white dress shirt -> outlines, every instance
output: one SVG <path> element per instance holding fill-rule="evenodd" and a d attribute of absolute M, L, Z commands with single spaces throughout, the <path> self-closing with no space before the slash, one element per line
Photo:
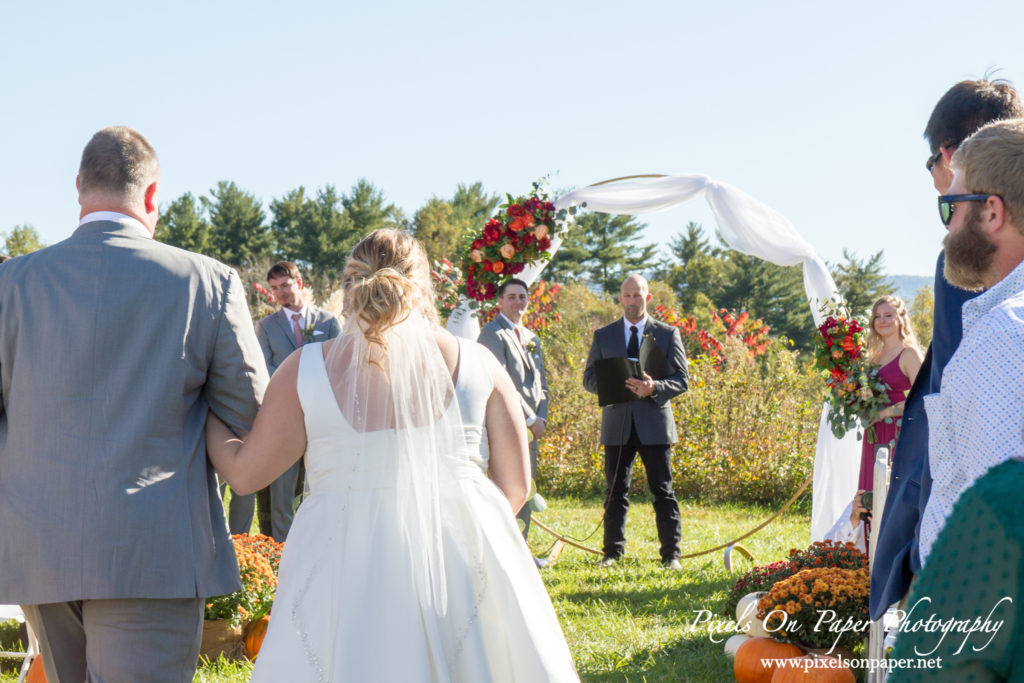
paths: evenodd
<path fill-rule="evenodd" d="M 90 222 L 105 221 L 117 222 L 124 225 L 129 225 L 136 227 L 144 233 L 147 237 L 151 237 L 150 232 L 141 221 L 131 216 L 119 212 L 109 211 L 94 211 L 85 215 L 80 218 L 79 227 Z"/>
<path fill-rule="evenodd" d="M 1024 456 L 1024 266 L 1024 262 L 987 292 L 962 304 L 963 339 L 943 372 L 940 393 L 924 396 L 929 426 L 929 460 L 933 486 L 922 517 L 920 533 L 920 555 L 923 566 L 935 540 L 961 494 L 992 467 L 1014 457 Z"/>

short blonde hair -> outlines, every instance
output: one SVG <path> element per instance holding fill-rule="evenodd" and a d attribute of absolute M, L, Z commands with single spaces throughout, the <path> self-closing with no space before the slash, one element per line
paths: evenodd
<path fill-rule="evenodd" d="M 438 323 L 429 268 L 425 252 L 419 242 L 407 233 L 392 229 L 380 229 L 371 233 L 353 248 L 345 267 L 343 278 L 344 306 L 343 313 L 346 318 L 354 317 L 359 320 L 367 340 L 382 344 L 382 335 L 390 328 L 402 322 L 414 312 L 419 312 L 433 322 Z"/>
<path fill-rule="evenodd" d="M 80 194 L 97 193 L 125 199 L 132 203 L 142 203 L 147 186 L 159 179 L 159 164 L 155 150 L 142 134 L 126 126 L 114 126 L 97 131 L 84 149 L 78 175 Z"/>
<path fill-rule="evenodd" d="M 967 192 L 974 193 L 998 195 L 1002 200 L 1012 224 L 1024 234 L 1024 120 L 1019 118 L 993 122 L 983 127 L 962 143 L 953 156 L 951 162 L 952 167 L 958 172 Z"/>
<path fill-rule="evenodd" d="M 902 299 L 896 296 L 885 295 L 878 298 L 872 305 L 868 329 L 867 340 L 869 354 L 872 359 L 877 360 L 881 351 L 883 344 L 882 340 L 875 330 L 874 323 L 878 308 L 883 304 L 889 304 L 895 309 L 899 323 L 899 335 L 904 347 L 912 347 L 920 351 L 920 346 L 913 331 L 906 306 Z"/>

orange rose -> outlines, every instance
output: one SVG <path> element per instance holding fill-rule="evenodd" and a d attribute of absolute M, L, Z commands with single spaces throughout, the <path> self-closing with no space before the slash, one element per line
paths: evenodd
<path fill-rule="evenodd" d="M 849 353 L 853 353 L 856 347 L 855 343 L 853 339 L 852 335 L 847 335 L 842 341 L 841 345 L 843 349 Z"/>
<path fill-rule="evenodd" d="M 478 249 L 473 249 L 470 253 L 471 259 L 476 262 L 479 263 L 483 261 L 483 253 Z"/>
<path fill-rule="evenodd" d="M 549 229 L 547 225 L 542 223 L 535 227 L 534 232 L 535 237 L 539 240 L 546 238 L 549 234 Z"/>
<path fill-rule="evenodd" d="M 500 248 L 500 252 L 503 258 L 507 259 L 511 259 L 515 255 L 516 251 L 514 246 L 510 244 L 505 244 Z"/>
<path fill-rule="evenodd" d="M 497 274 L 502 272 L 504 268 L 504 262 L 498 261 L 493 263 L 491 268 L 492 272 Z"/>

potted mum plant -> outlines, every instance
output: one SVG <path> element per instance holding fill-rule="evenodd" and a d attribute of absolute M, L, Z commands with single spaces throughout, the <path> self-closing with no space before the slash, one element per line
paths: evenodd
<path fill-rule="evenodd" d="M 232 536 L 243 589 L 230 594 L 211 598 L 206 603 L 202 643 L 200 650 L 201 655 L 213 660 L 221 656 L 234 659 L 254 656 L 253 646 L 257 652 L 259 644 L 249 637 L 251 631 L 258 631 L 262 640 L 277 584 L 277 575 L 283 545 L 264 535 L 243 535 Z"/>

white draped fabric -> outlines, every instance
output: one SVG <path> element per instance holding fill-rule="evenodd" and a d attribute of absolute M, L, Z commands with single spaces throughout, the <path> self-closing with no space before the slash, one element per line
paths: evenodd
<path fill-rule="evenodd" d="M 823 261 L 787 218 L 740 189 L 701 174 L 686 174 L 638 178 L 581 188 L 560 197 L 554 203 L 556 210 L 586 204 L 587 209 L 604 213 L 633 215 L 656 212 L 705 196 L 713 212 L 721 235 L 730 248 L 782 266 L 802 265 L 805 290 L 816 326 L 823 322 L 819 304 L 826 299 L 839 300 L 838 290 Z M 823 416 L 819 432 L 816 453 L 812 508 L 812 541 L 822 540 L 855 492 L 859 465 L 860 445 L 852 433 L 841 440 L 834 438 Z M 479 329 L 476 319 L 468 314 L 468 307 L 465 301 L 449 323 L 449 331 L 475 339 Z M 523 270 L 519 277 L 530 285 L 538 278 L 547 262 L 541 261 Z M 551 254 L 555 254 L 562 240 L 556 237 L 552 241 Z"/>

